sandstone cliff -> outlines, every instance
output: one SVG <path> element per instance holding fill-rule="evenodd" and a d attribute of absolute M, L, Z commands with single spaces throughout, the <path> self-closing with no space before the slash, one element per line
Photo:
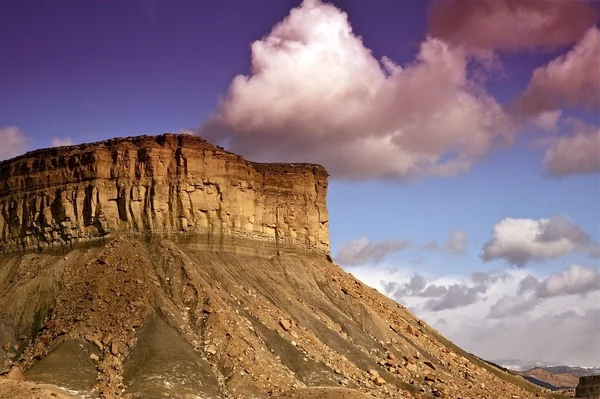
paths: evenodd
<path fill-rule="evenodd" d="M 21 249 L 38 249 L 50 246 L 63 246 L 128 233 L 141 234 L 170 235 L 181 232 L 198 233 L 217 243 L 232 237 L 246 237 L 270 242 L 283 246 L 289 245 L 329 253 L 328 218 L 326 204 L 327 172 L 318 165 L 302 164 L 290 165 L 253 163 L 213 145 L 196 136 L 165 134 L 153 137 L 119 138 L 97 143 L 40 150 L 0 163 L 0 252 L 8 252 Z"/>

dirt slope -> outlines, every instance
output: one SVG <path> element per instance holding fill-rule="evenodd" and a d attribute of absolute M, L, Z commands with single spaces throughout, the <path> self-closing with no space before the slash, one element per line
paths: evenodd
<path fill-rule="evenodd" d="M 71 395 L 65 390 L 55 386 L 44 384 L 36 384 L 32 382 L 24 381 L 16 381 L 1 377 L 0 378 L 0 398 L 23 399 L 75 399 L 75 397 Z"/>
<path fill-rule="evenodd" d="M 521 379 L 485 364 L 457 348 L 396 303 L 363 284 L 320 255 L 305 253 L 246 255 L 242 252 L 211 251 L 191 241 L 187 243 L 165 240 L 146 242 L 120 237 L 104 245 L 78 248 L 65 253 L 3 255 L 0 259 L 0 359 L 5 373 L 18 364 L 28 380 L 64 387 L 80 397 L 179 398 L 263 398 L 289 392 L 281 398 L 359 398 L 361 392 L 376 397 L 446 397 L 527 398 L 542 395 L 542 391 Z"/>

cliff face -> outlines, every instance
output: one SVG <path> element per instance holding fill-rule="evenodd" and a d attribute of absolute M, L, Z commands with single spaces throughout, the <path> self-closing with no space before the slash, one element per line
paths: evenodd
<path fill-rule="evenodd" d="M 576 393 L 575 397 L 579 398 L 588 399 L 600 399 L 600 375 L 594 375 L 592 376 L 584 376 L 579 378 L 579 383 L 576 389 Z"/>
<path fill-rule="evenodd" d="M 327 173 L 321 166 L 306 164 L 264 164 L 252 163 L 194 136 L 165 134 L 112 140 L 91 144 L 40 150 L 0 163 L 0 252 L 74 244 L 127 233 L 165 235 L 180 233 L 199 233 L 215 241 L 233 237 L 242 237 L 329 253 L 328 218 L 326 205 Z"/>

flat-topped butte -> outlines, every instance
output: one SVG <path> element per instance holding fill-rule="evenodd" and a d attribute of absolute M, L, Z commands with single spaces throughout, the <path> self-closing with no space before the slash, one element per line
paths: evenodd
<path fill-rule="evenodd" d="M 113 139 L 95 143 L 36 150 L 0 163 L 0 251 L 30 250 L 88 242 L 103 237 L 130 234 L 162 235 L 196 233 L 216 240 L 239 237 L 270 242 L 277 246 L 298 248 L 329 253 L 328 216 L 326 205 L 327 173 L 322 166 L 310 164 L 254 163 L 192 135 L 165 134 L 157 136 L 143 136 Z"/>

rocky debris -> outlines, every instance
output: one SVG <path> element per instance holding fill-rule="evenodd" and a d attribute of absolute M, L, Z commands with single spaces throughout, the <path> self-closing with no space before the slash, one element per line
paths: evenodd
<path fill-rule="evenodd" d="M 110 350 L 111 354 L 116 356 L 117 355 L 120 353 L 119 348 L 119 344 L 116 342 L 112 342 L 110 345 L 111 349 Z"/>
<path fill-rule="evenodd" d="M 217 347 L 214 345 L 209 345 L 206 351 L 211 355 L 215 355 L 217 352 Z"/>
<path fill-rule="evenodd" d="M 20 364 L 25 368 L 30 367 L 36 360 L 44 357 L 67 336 L 89 342 L 97 349 L 100 355 L 94 353 L 90 355 L 91 360 L 97 358 L 98 382 L 96 389 L 106 397 L 113 396 L 123 389 L 122 380 L 123 362 L 125 355 L 126 343 L 134 337 L 136 329 L 141 325 L 150 306 L 148 292 L 134 280 L 144 277 L 144 267 L 135 268 L 129 266 L 146 264 L 149 268 L 150 262 L 144 252 L 137 251 L 135 242 L 124 240 L 116 240 L 106 245 L 97 258 L 75 268 L 65 270 L 62 279 L 66 281 L 65 288 L 59 292 L 53 304 L 52 319 L 46 322 L 35 340 L 24 352 Z M 133 301 L 139 305 L 134 307 Z"/>
<path fill-rule="evenodd" d="M 373 381 L 376 385 L 380 386 L 385 384 L 386 383 L 384 379 L 381 377 L 376 377 Z"/>
<path fill-rule="evenodd" d="M 11 380 L 24 381 L 25 379 L 20 368 L 21 367 L 15 366 L 6 374 L 6 378 Z"/>
<path fill-rule="evenodd" d="M 436 370 L 436 367 L 434 366 L 432 362 L 428 361 L 424 361 L 424 364 L 434 370 Z"/>
<path fill-rule="evenodd" d="M 292 327 L 292 325 L 290 321 L 286 319 L 280 319 L 279 322 L 280 326 L 286 331 L 289 331 Z"/>

